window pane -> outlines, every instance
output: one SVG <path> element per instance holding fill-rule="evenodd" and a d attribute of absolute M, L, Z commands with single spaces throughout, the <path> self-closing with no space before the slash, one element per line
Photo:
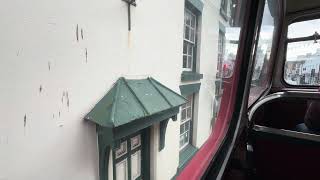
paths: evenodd
<path fill-rule="evenodd" d="M 127 153 L 127 141 L 123 141 L 125 142 L 121 142 L 120 147 L 117 149 L 116 150 L 115 154 L 116 158 L 120 158 L 122 156 Z"/>
<path fill-rule="evenodd" d="M 140 150 L 136 152 L 132 155 L 131 156 L 131 179 L 134 180 L 140 176 L 141 174 L 141 152 Z"/>
<path fill-rule="evenodd" d="M 190 129 L 190 121 L 189 121 L 185 123 L 185 129 L 189 131 Z"/>
<path fill-rule="evenodd" d="M 193 46 L 190 44 L 188 44 L 188 55 L 192 55 L 193 50 Z"/>
<path fill-rule="evenodd" d="M 196 26 L 196 17 L 194 16 L 192 16 L 191 23 L 191 27 L 195 28 Z"/>
<path fill-rule="evenodd" d="M 183 44 L 183 54 L 187 54 L 187 43 L 185 41 Z"/>
<path fill-rule="evenodd" d="M 187 56 L 185 55 L 183 55 L 183 68 L 187 68 Z"/>
<path fill-rule="evenodd" d="M 184 124 L 180 125 L 180 133 L 181 135 L 184 131 Z"/>
<path fill-rule="evenodd" d="M 128 170 L 127 159 L 124 159 L 124 160 L 116 164 L 116 179 L 119 180 L 127 180 L 128 178 Z"/>
<path fill-rule="evenodd" d="M 195 42 L 195 30 L 193 29 L 190 30 L 191 36 L 190 37 L 190 41 Z"/>
<path fill-rule="evenodd" d="M 186 119 L 186 109 L 184 109 L 183 111 L 182 109 L 181 115 L 181 119 L 184 120 Z"/>
<path fill-rule="evenodd" d="M 191 70 L 192 66 L 192 56 L 188 56 L 188 61 L 187 65 L 188 63 L 187 68 L 190 68 Z"/>
<path fill-rule="evenodd" d="M 191 25 L 191 21 L 190 14 L 187 10 L 186 17 L 187 15 L 186 24 L 187 25 Z"/>
<path fill-rule="evenodd" d="M 191 107 L 187 109 L 187 118 L 190 119 L 191 117 Z"/>
<path fill-rule="evenodd" d="M 190 31 L 190 29 L 187 25 L 185 28 L 185 38 L 186 40 L 190 40 L 190 35 L 189 37 L 190 33 L 189 35 Z"/>
<path fill-rule="evenodd" d="M 185 143 L 189 143 L 189 131 L 187 131 L 184 135 L 184 141 Z"/>
<path fill-rule="evenodd" d="M 248 101 L 249 106 L 260 97 L 260 96 L 266 89 L 269 85 L 270 81 L 270 77 L 269 74 L 271 73 L 269 69 L 270 67 L 270 56 L 273 39 L 274 32 L 275 26 L 275 18 L 271 14 L 270 8 L 271 9 L 278 4 L 276 0 L 269 0 L 265 2 L 264 10 L 263 14 L 260 32 L 258 38 L 257 49 L 255 53 L 254 70 L 252 75 L 251 86 L 250 90 L 249 103 Z"/>
<path fill-rule="evenodd" d="M 320 47 L 319 43 L 315 43 L 313 39 L 312 41 L 307 41 L 288 43 L 287 50 L 287 57 L 285 66 L 284 71 L 284 79 L 288 84 L 293 85 L 305 85 L 316 86 L 320 85 Z"/>
<path fill-rule="evenodd" d="M 316 32 L 320 33 L 320 19 L 315 19 L 317 20 L 312 20 L 300 22 L 292 23 L 294 24 L 289 25 L 288 30 L 288 38 L 293 38 L 309 36 L 313 35 Z"/>
<path fill-rule="evenodd" d="M 138 135 L 132 138 L 131 139 L 131 150 L 135 149 L 135 148 L 140 146 L 141 144 L 141 139 L 140 135 Z"/>

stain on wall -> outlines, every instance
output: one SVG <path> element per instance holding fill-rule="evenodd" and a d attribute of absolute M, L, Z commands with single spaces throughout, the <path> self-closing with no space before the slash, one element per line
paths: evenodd
<path fill-rule="evenodd" d="M 76 37 L 78 43 L 79 41 L 79 27 L 77 23 L 76 30 Z"/>
<path fill-rule="evenodd" d="M 27 121 L 27 117 L 25 113 L 24 118 L 24 127 L 26 127 Z"/>
<path fill-rule="evenodd" d="M 86 64 L 88 61 L 88 52 L 86 47 L 85 49 L 85 54 Z"/>
<path fill-rule="evenodd" d="M 84 35 L 82 27 L 81 29 L 81 35 L 82 41 L 84 39 Z"/>

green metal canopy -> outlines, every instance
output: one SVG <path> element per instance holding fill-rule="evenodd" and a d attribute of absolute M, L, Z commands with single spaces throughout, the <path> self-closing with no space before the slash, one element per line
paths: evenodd
<path fill-rule="evenodd" d="M 100 180 L 108 180 L 108 173 L 109 153 L 111 152 L 110 148 L 117 148 L 120 144 L 120 139 L 146 128 L 157 122 L 160 122 L 160 143 L 159 150 L 163 149 L 165 145 L 165 136 L 166 128 L 169 118 L 176 119 L 180 106 L 187 102 L 185 98 L 160 83 L 152 78 L 141 79 L 137 80 L 131 80 L 120 77 L 109 91 L 84 118 L 97 124 L 97 130 L 99 150 L 99 168 Z"/>
<path fill-rule="evenodd" d="M 86 120 L 89 120 L 103 127 L 107 127 L 111 128 L 118 127 L 124 125 L 128 123 L 132 123 L 142 118 L 152 116 L 173 108 L 178 107 L 187 102 L 187 100 L 182 96 L 173 91 L 152 78 L 140 79 L 139 80 L 133 79 L 127 79 L 120 77 L 111 89 L 95 106 L 85 117 Z"/>

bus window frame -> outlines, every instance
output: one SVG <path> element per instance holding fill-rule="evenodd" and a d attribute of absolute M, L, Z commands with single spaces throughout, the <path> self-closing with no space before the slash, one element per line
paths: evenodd
<path fill-rule="evenodd" d="M 284 5 L 283 2 L 277 1 L 278 5 L 279 15 L 278 20 L 280 21 L 273 27 L 275 27 L 272 39 L 272 44 L 269 61 L 268 66 L 268 70 L 267 74 L 268 78 L 266 87 L 254 101 L 250 104 L 249 103 L 249 98 L 247 103 L 248 105 L 248 109 L 249 109 L 261 99 L 265 96 L 271 91 L 273 82 L 273 76 L 276 69 L 275 67 L 278 54 L 278 52 L 277 52 L 281 38 L 282 24 L 283 26 L 285 13 L 284 9 Z M 258 26 L 257 38 L 255 44 L 255 48 L 253 52 L 254 54 L 252 58 L 253 63 L 253 67 L 251 67 L 252 70 L 250 78 L 250 85 L 252 84 L 251 83 L 254 65 L 256 58 L 256 53 L 259 40 L 259 36 L 261 28 L 262 21 L 264 8 L 263 7 L 261 16 L 258 18 L 260 18 Z"/>
<path fill-rule="evenodd" d="M 314 40 L 314 36 L 308 36 L 293 38 L 288 38 L 288 34 L 289 26 L 294 23 L 318 19 L 320 20 L 320 13 L 315 12 L 311 11 L 307 11 L 303 12 L 299 12 L 302 14 L 296 13 L 288 14 L 287 16 L 289 17 L 285 26 L 285 32 L 283 35 L 285 36 L 284 43 L 284 54 L 281 67 L 281 73 L 280 81 L 284 86 L 284 90 L 289 89 L 287 90 L 294 88 L 298 90 L 302 90 L 309 89 L 316 90 L 320 87 L 320 83 L 319 85 L 295 85 L 287 83 L 284 77 L 285 69 L 285 65 L 287 61 L 287 54 L 288 44 L 294 42 L 301 42 L 310 40 Z M 319 36 L 317 40 L 320 40 L 320 36 Z M 310 38 L 313 37 L 313 39 Z"/>
<path fill-rule="evenodd" d="M 248 7 L 245 12 L 242 27 L 240 34 L 238 51 L 232 80 L 230 82 L 234 84 L 234 86 L 230 92 L 230 98 L 226 101 L 228 101 L 220 110 L 218 120 L 216 121 L 220 123 L 215 125 L 215 127 L 221 130 L 217 131 L 212 130 L 212 132 L 208 139 L 178 176 L 176 179 L 179 180 L 188 179 L 193 180 L 202 178 L 208 175 L 208 170 L 218 164 L 219 168 L 213 168 L 219 171 L 214 175 L 218 177 L 226 166 L 226 162 L 229 158 L 236 139 L 238 138 L 241 131 L 245 126 L 246 123 L 242 120 L 247 111 L 248 89 L 249 75 L 252 52 L 255 42 L 254 42 L 256 30 L 256 15 L 258 7 L 257 4 L 261 4 L 260 1 L 248 0 L 250 1 L 246 1 Z M 223 114 L 222 108 L 225 110 L 226 114 Z M 222 152 L 228 152 L 226 154 Z"/>

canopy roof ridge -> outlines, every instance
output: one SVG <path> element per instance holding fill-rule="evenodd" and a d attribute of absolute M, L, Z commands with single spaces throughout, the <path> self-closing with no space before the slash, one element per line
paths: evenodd
<path fill-rule="evenodd" d="M 112 122 L 114 123 L 115 121 L 114 116 L 115 118 L 116 103 L 117 105 L 116 101 L 117 103 L 118 97 L 120 86 L 120 82 L 121 78 L 119 78 L 113 87 L 113 88 L 117 88 L 115 89 L 116 93 L 115 91 L 115 96 L 112 103 L 111 110 L 111 117 L 110 117 Z"/>
<path fill-rule="evenodd" d="M 142 108 L 142 109 L 146 115 L 150 115 L 150 113 L 140 99 L 139 99 L 134 91 L 130 86 L 127 81 L 124 77 L 121 77 L 120 80 L 122 80 L 127 88 L 128 88 L 130 92 L 135 99 Z"/>
<path fill-rule="evenodd" d="M 171 107 L 173 107 L 173 105 L 167 98 L 160 90 L 154 83 L 152 78 L 150 77 L 147 78 L 148 80 L 157 91 L 169 105 Z"/>

